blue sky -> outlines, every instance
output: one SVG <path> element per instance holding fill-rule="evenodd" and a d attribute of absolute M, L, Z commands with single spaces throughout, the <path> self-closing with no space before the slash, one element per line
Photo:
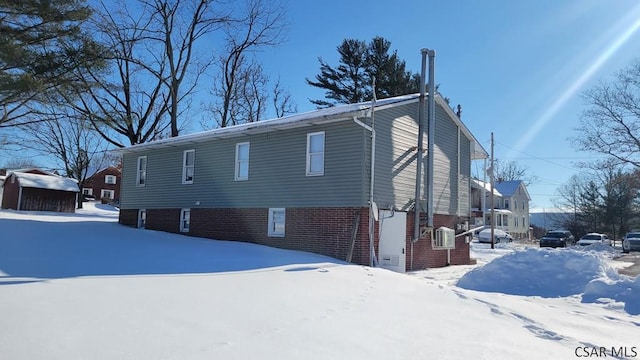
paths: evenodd
<path fill-rule="evenodd" d="M 319 72 L 318 56 L 332 65 L 337 65 L 338 57 L 336 48 L 345 37 L 369 41 L 375 36 L 386 37 L 412 71 L 420 71 L 421 58 L 420 48 L 436 49 L 436 81 L 443 95 L 451 99 L 451 106 L 462 104 L 462 119 L 486 149 L 490 150 L 490 133 L 494 133 L 496 159 L 516 161 L 540 179 L 529 188 L 533 207 L 543 208 L 552 207 L 557 187 L 567 182 L 570 176 L 582 172 L 573 163 L 594 158 L 594 154 L 576 152 L 568 139 L 574 135 L 580 112 L 586 108 L 580 94 L 600 81 L 606 81 L 640 55 L 640 3 L 635 0 L 529 0 L 525 1 L 499 0 L 482 1 L 466 0 L 435 1 L 417 0 L 399 2 L 346 0 L 306 1 L 289 1 L 287 6 L 290 25 L 287 41 L 276 49 L 262 53 L 266 71 L 273 77 L 280 76 L 282 83 L 289 88 L 300 112 L 313 110 L 314 106 L 307 99 L 323 98 L 323 91 L 306 85 L 304 80 Z"/>
<path fill-rule="evenodd" d="M 633 0 L 415 0 L 393 2 L 377 0 L 285 0 L 290 25 L 285 42 L 276 48 L 265 50 L 258 55 L 271 79 L 280 78 L 282 83 L 291 93 L 300 113 L 315 109 L 308 99 L 324 98 L 324 91 L 306 85 L 305 78 L 313 78 L 319 71 L 318 57 L 335 66 L 338 62 L 337 47 L 346 37 L 369 41 L 376 36 L 387 38 L 411 71 L 419 72 L 421 63 L 420 48 L 428 48 L 436 50 L 436 81 L 442 94 L 451 99 L 451 106 L 462 105 L 462 119 L 486 149 L 490 150 L 490 133 L 494 132 L 496 160 L 516 161 L 539 179 L 529 189 L 533 207 L 544 208 L 552 207 L 557 188 L 566 183 L 571 176 L 585 170 L 574 167 L 574 162 L 591 160 L 595 155 L 575 151 L 568 138 L 574 136 L 580 113 L 585 107 L 579 94 L 601 81 L 606 81 L 640 55 L 640 2 Z M 473 173 L 481 173 L 482 162 L 474 163 Z M 199 51 L 211 51 L 203 46 Z"/>

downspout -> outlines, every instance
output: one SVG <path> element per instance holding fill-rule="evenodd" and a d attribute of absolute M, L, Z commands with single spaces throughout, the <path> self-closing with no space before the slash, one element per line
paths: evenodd
<path fill-rule="evenodd" d="M 461 217 L 460 195 L 461 191 L 460 186 L 461 188 L 461 163 L 460 165 L 461 158 L 460 154 L 461 150 L 461 131 L 459 125 L 457 128 L 457 188 L 457 204 L 456 215 Z"/>
<path fill-rule="evenodd" d="M 356 116 L 353 117 L 354 122 L 365 129 L 371 132 L 371 160 L 370 165 L 371 169 L 370 174 L 370 182 L 369 205 L 369 231 L 370 253 L 370 266 L 374 267 L 377 266 L 377 258 L 375 254 L 374 242 L 375 236 L 375 218 L 374 193 L 375 155 L 375 149 L 376 137 L 375 128 L 373 127 L 374 123 L 373 105 L 371 111 L 372 127 L 358 120 Z"/>
<path fill-rule="evenodd" d="M 426 69 L 428 49 L 424 48 L 421 49 L 422 61 L 420 87 L 418 122 L 418 136 L 416 160 L 417 158 L 416 177 L 414 211 L 414 235 L 412 241 L 413 244 L 420 239 L 420 212 L 421 208 L 420 204 L 421 190 L 423 151 L 423 123 L 425 107 L 425 87 Z M 412 259 L 413 261 L 413 249 L 412 251 Z"/>
<path fill-rule="evenodd" d="M 435 127 L 435 73 L 435 50 L 429 50 L 429 84 L 428 129 L 428 142 L 427 165 L 428 169 L 427 176 L 428 195 L 427 202 L 427 226 L 433 230 L 434 204 L 433 194 L 434 192 L 434 149 Z"/>

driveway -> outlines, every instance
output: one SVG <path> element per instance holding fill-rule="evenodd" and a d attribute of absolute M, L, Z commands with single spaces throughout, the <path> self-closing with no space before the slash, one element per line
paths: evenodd
<path fill-rule="evenodd" d="M 614 260 L 616 260 L 631 263 L 633 263 L 633 265 L 626 267 L 617 271 L 621 274 L 632 276 L 636 276 L 640 274 L 640 252 L 630 252 L 632 253 L 624 254 Z"/>

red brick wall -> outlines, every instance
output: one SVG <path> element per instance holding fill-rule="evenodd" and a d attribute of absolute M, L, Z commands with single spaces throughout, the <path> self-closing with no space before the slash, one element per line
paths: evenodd
<path fill-rule="evenodd" d="M 111 167 L 104 169 L 88 178 L 84 182 L 81 186 L 81 192 L 83 188 L 93 188 L 93 195 L 96 199 L 100 199 L 102 189 L 114 191 L 114 200 L 119 201 L 120 196 L 121 171 L 114 167 Z M 116 177 L 116 184 L 105 184 L 105 175 L 112 175 Z"/>
<path fill-rule="evenodd" d="M 359 213 L 360 219 L 351 261 L 357 264 L 370 265 L 370 251 L 368 235 L 368 208 L 287 208 L 285 215 L 285 237 L 267 237 L 268 219 L 268 208 L 236 209 L 204 209 L 192 208 L 190 230 L 187 235 L 216 239 L 244 241 L 281 248 L 311 252 L 329 256 L 345 261 L 351 244 L 354 217 Z M 408 271 L 443 266 L 447 266 L 447 250 L 435 250 L 431 248 L 431 240 L 428 236 L 413 244 L 413 268 L 411 268 L 411 240 L 413 232 L 413 216 L 411 212 L 407 216 L 407 231 L 406 262 Z M 180 209 L 147 209 L 146 228 L 156 230 L 179 233 Z M 451 265 L 470 264 L 469 247 L 464 238 L 456 238 L 456 249 L 451 250 Z M 434 215 L 435 228 L 444 226 L 455 229 L 457 224 L 467 219 L 454 216 Z M 137 226 L 137 209 L 120 210 L 120 223 L 131 226 Z M 378 226 L 376 222 L 374 247 L 378 248 Z"/>
<path fill-rule="evenodd" d="M 146 221 L 145 228 L 148 229 L 157 230 L 174 233 L 180 233 L 180 215 L 181 209 L 146 209 Z M 136 219 L 137 217 L 137 210 L 136 212 Z M 191 221 L 193 224 L 193 217 Z"/>
<path fill-rule="evenodd" d="M 138 211 L 137 209 L 120 209 L 119 214 L 119 223 L 125 225 L 133 227 L 137 227 L 137 223 Z"/>
<path fill-rule="evenodd" d="M 433 249 L 431 245 L 431 238 L 429 234 L 419 240 L 413 244 L 413 269 L 410 269 L 411 263 L 411 241 L 414 231 L 414 216 L 412 212 L 407 215 L 407 250 L 408 254 L 407 261 L 407 270 L 416 270 L 430 268 L 447 266 L 447 250 Z M 466 243 L 464 236 L 456 237 L 455 249 L 450 250 L 450 265 L 465 265 L 470 264 L 469 244 Z M 455 229 L 458 223 L 462 223 L 468 218 L 463 218 L 451 215 L 444 215 L 434 214 L 434 230 L 442 226 Z M 456 229 L 456 233 L 462 233 Z"/>

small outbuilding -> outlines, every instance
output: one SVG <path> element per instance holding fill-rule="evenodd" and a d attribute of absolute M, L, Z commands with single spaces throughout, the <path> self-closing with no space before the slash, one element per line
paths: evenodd
<path fill-rule="evenodd" d="M 1 205 L 2 209 L 10 209 L 26 211 L 43 211 L 66 212 L 75 212 L 79 190 L 77 182 L 73 179 L 43 172 L 38 173 L 30 172 L 8 172 L 3 182 L 3 193 Z"/>

